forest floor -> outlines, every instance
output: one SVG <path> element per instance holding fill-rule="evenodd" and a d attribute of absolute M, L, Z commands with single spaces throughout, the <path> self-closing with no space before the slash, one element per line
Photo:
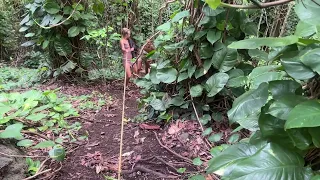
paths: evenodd
<path fill-rule="evenodd" d="M 136 123 L 129 121 L 125 124 L 123 145 L 122 164 L 123 173 L 122 178 L 126 180 L 137 179 L 146 179 L 150 180 L 157 179 L 187 179 L 192 175 L 202 173 L 207 161 L 210 159 L 209 147 L 203 140 L 202 133 L 197 121 L 179 121 L 179 120 L 160 126 L 150 122 Z M 107 104 L 99 111 L 83 112 L 80 120 L 83 126 L 81 132 L 89 133 L 88 140 L 78 144 L 71 153 L 69 153 L 60 170 L 53 179 L 88 180 L 101 180 L 106 179 L 111 180 L 117 177 L 120 138 L 123 86 L 122 82 L 111 82 L 106 85 L 79 86 L 55 84 L 48 86 L 42 86 L 42 89 L 55 89 L 60 87 L 62 93 L 74 96 L 90 94 L 94 91 L 98 91 L 106 96 L 112 96 L 112 103 Z M 137 100 L 140 96 L 138 88 L 131 88 L 132 90 L 126 93 L 125 119 L 132 120 L 138 113 L 138 107 Z M 192 162 L 195 157 L 200 157 L 197 162 Z M 213 179 L 210 175 L 207 179 Z M 199 166 L 193 165 L 199 163 Z"/>

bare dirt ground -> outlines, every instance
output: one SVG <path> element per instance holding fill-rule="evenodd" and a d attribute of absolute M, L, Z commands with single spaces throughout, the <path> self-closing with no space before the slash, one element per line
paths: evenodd
<path fill-rule="evenodd" d="M 202 139 L 200 129 L 196 121 L 176 121 L 161 127 L 150 122 L 138 123 L 129 122 L 125 125 L 123 149 L 122 160 L 122 167 L 123 171 L 122 178 L 126 180 L 136 179 L 141 180 L 146 179 L 150 180 L 157 179 L 188 179 L 191 175 L 203 172 L 203 167 L 193 165 L 192 159 L 199 156 L 205 165 L 210 158 L 209 149 Z M 123 89 L 122 82 L 113 82 L 107 85 L 96 85 L 89 87 L 53 85 L 44 89 L 52 89 L 60 87 L 62 93 L 73 95 L 79 95 L 90 94 L 94 90 L 112 96 L 113 99 L 111 104 L 104 107 L 101 111 L 89 113 L 89 116 L 85 116 L 79 119 L 83 125 L 82 132 L 87 132 L 89 136 L 87 141 L 77 146 L 72 153 L 68 154 L 67 158 L 63 163 L 61 169 L 53 179 L 70 180 L 95 180 L 112 179 L 117 177 L 117 172 L 119 152 Z M 132 88 L 127 94 L 125 117 L 127 119 L 132 119 L 138 114 L 137 103 L 137 99 L 140 97 L 138 88 Z M 207 176 L 209 180 L 213 178 Z"/>

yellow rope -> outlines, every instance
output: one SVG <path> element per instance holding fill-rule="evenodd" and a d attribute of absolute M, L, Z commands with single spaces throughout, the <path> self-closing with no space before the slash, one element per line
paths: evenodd
<path fill-rule="evenodd" d="M 120 140 L 120 151 L 119 155 L 118 170 L 118 180 L 121 180 L 122 161 L 122 157 L 123 141 L 124 128 L 125 114 L 125 104 L 126 98 L 125 100 L 126 91 L 126 87 L 127 77 L 126 73 L 127 73 L 126 69 L 128 56 L 126 52 L 126 56 L 124 64 L 125 64 L 125 68 L 124 66 L 125 71 L 123 89 L 123 94 L 122 105 L 123 103 L 122 110 L 122 119 L 121 123 Z"/>

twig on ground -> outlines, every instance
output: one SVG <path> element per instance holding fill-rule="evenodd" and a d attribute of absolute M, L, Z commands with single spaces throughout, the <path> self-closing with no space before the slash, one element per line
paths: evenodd
<path fill-rule="evenodd" d="M 21 131 L 21 133 L 28 134 L 33 134 L 38 136 L 44 139 L 49 140 L 50 140 L 48 137 L 39 133 L 30 131 Z"/>
<path fill-rule="evenodd" d="M 179 177 L 175 176 L 172 176 L 166 175 L 162 173 L 158 172 L 155 171 L 139 165 L 139 166 L 134 167 L 132 170 L 122 170 L 121 174 L 130 174 L 134 172 L 139 171 L 147 173 L 150 173 L 155 175 L 159 177 L 159 178 L 170 179 L 175 179 Z"/>
<path fill-rule="evenodd" d="M 0 152 L 0 156 L 1 155 L 8 157 L 24 158 L 45 158 L 48 156 L 35 156 L 21 155 L 11 155 L 4 153 Z"/>
<path fill-rule="evenodd" d="M 177 172 L 177 168 L 174 167 L 171 163 L 167 162 L 161 158 L 157 156 L 155 156 L 155 158 L 164 164 L 168 166 L 173 170 L 176 172 Z"/>
<path fill-rule="evenodd" d="M 174 155 L 182 159 L 191 164 L 192 164 L 192 160 L 188 158 L 182 156 L 169 148 L 161 143 L 160 139 L 158 137 L 156 132 L 154 132 L 156 138 L 161 147 L 165 148 L 165 149 Z"/>
<path fill-rule="evenodd" d="M 35 174 L 35 175 L 29 177 L 22 180 L 30 180 L 35 178 L 40 175 L 51 171 L 51 169 L 46 169 L 48 170 L 45 170 Z"/>

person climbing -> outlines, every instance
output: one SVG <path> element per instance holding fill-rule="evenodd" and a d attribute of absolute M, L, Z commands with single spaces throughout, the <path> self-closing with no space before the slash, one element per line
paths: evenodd
<path fill-rule="evenodd" d="M 134 52 L 134 47 L 130 47 L 129 41 L 131 33 L 129 29 L 127 28 L 123 28 L 121 32 L 122 37 L 120 41 L 120 44 L 123 56 L 122 55 L 123 65 L 125 70 L 126 76 L 126 84 L 127 86 L 132 75 L 132 71 L 131 70 L 133 64 L 131 61 L 133 57 L 132 54 L 133 50 Z"/>

